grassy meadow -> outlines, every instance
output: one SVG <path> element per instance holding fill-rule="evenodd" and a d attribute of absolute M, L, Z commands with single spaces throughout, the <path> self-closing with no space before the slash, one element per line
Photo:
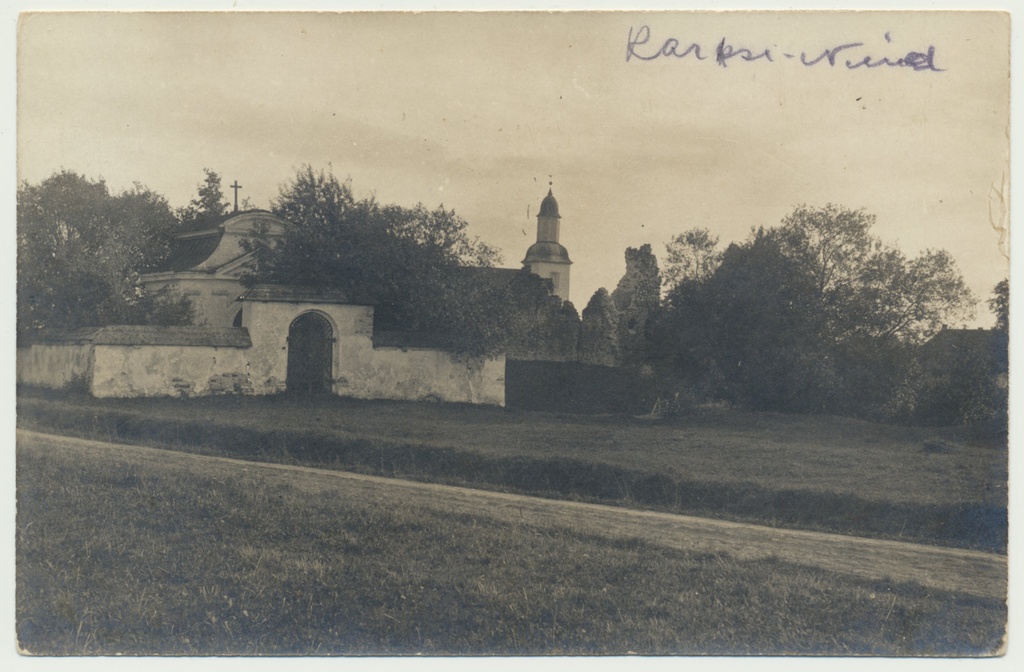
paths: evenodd
<path fill-rule="evenodd" d="M 771 560 L 741 562 L 726 556 L 673 551 L 627 539 L 603 539 L 568 527 L 542 528 L 409 505 L 383 488 L 374 498 L 351 498 L 342 484 L 328 476 L 212 462 L 177 454 L 87 449 L 33 439 L 19 442 L 17 460 L 17 632 L 21 648 L 36 654 L 425 654 L 774 653 L 933 655 L 983 655 L 999 648 L 1007 612 L 1003 602 L 927 590 L 914 584 L 861 580 Z"/>
<path fill-rule="evenodd" d="M 132 442 L 249 459 L 305 465 L 669 511 L 771 525 L 1006 552 L 1007 455 L 1005 439 L 962 428 L 901 427 L 830 416 L 798 416 L 730 411 L 709 412 L 669 422 L 618 416 L 573 416 L 443 404 L 367 401 L 336 398 L 246 398 L 98 400 L 83 396 L 24 390 L 19 394 L 18 423 L 22 427 L 86 437 Z"/>

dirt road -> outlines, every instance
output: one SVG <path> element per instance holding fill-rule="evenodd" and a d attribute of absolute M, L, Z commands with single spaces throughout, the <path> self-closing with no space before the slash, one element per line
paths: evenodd
<path fill-rule="evenodd" d="M 383 487 L 391 494 L 402 493 L 402 500 L 421 507 L 543 526 L 568 527 L 582 533 L 618 538 L 634 538 L 676 549 L 724 553 L 740 559 L 753 559 L 773 556 L 781 560 L 867 578 L 915 582 L 930 588 L 959 591 L 984 597 L 1005 598 L 1007 586 L 1007 558 L 1003 555 L 892 541 L 775 528 L 678 515 L 422 483 L 297 466 L 269 464 L 58 436 L 18 429 L 17 436 L 21 448 L 45 450 L 48 445 L 163 457 L 173 454 L 183 460 L 256 469 L 307 473 L 314 477 L 333 479 L 351 495 L 370 498 Z"/>

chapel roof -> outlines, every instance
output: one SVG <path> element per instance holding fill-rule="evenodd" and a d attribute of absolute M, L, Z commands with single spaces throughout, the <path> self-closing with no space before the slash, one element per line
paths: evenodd
<path fill-rule="evenodd" d="M 223 241 L 227 223 L 237 218 L 256 215 L 256 219 L 279 219 L 270 212 L 262 209 L 251 209 L 242 211 L 233 212 L 205 221 L 203 229 L 186 229 L 177 233 L 169 255 L 153 269 L 150 273 L 173 272 L 181 272 L 196 269 L 214 256 Z M 240 250 L 228 254 L 232 257 L 236 257 L 244 252 Z M 226 259 L 222 259 L 214 264 L 221 267 Z M 214 268 L 200 270 L 214 271 Z"/>
<path fill-rule="evenodd" d="M 209 229 L 179 236 L 175 241 L 169 256 L 155 268 L 153 272 L 179 272 L 191 269 L 207 260 L 217 249 L 223 236 L 223 229 L 219 228 Z"/>

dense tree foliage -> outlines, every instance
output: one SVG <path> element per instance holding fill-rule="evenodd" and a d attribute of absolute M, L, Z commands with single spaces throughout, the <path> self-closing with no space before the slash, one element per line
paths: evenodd
<path fill-rule="evenodd" d="M 799 206 L 772 232 L 785 256 L 813 281 L 816 298 L 828 322 L 831 337 L 840 340 L 851 337 L 894 338 L 907 342 L 923 342 L 944 324 L 972 316 L 975 300 L 966 286 L 952 257 L 943 250 L 927 250 L 918 258 L 908 259 L 900 250 L 885 245 L 869 232 L 876 218 L 862 210 L 852 211 L 831 204 L 819 209 Z"/>
<path fill-rule="evenodd" d="M 798 207 L 775 228 L 755 230 L 747 241 L 728 246 L 711 271 L 695 272 L 695 263 L 676 264 L 675 281 L 648 332 L 648 354 L 653 364 L 677 384 L 755 408 L 797 411 L 826 411 L 881 417 L 903 416 L 913 408 L 917 372 L 911 352 L 947 322 L 970 315 L 974 301 L 948 252 L 928 250 L 913 260 L 870 235 L 874 217 L 862 211 L 830 205 L 823 208 Z M 717 258 L 710 235 L 675 238 L 669 249 L 699 249 L 707 260 Z"/>
<path fill-rule="evenodd" d="M 666 254 L 663 275 L 665 286 L 670 290 L 687 283 L 700 283 L 706 281 L 714 272 L 721 261 L 722 254 L 718 247 L 719 239 L 706 228 L 694 228 L 674 236 L 666 246 Z"/>
<path fill-rule="evenodd" d="M 525 304 L 547 303 L 547 287 L 526 274 L 510 283 L 495 283 L 469 269 L 491 267 L 498 257 L 494 249 L 469 236 L 466 221 L 442 207 L 430 210 L 419 204 L 412 208 L 381 204 L 372 198 L 356 200 L 349 183 L 339 181 L 331 172 L 305 166 L 281 190 L 273 205 L 273 212 L 294 224 L 275 245 L 261 235 L 252 242 L 258 254 L 257 270 L 246 279 L 248 283 L 267 282 L 342 290 L 354 300 L 366 300 L 376 305 L 375 325 L 379 330 L 427 333 L 442 347 L 473 354 L 503 353 L 524 328 L 518 317 Z"/>
<path fill-rule="evenodd" d="M 992 295 L 987 302 L 991 310 L 996 315 L 996 321 L 995 328 L 1000 330 L 1007 331 L 1009 327 L 1009 286 L 1008 279 L 1003 279 L 994 287 Z"/>
<path fill-rule="evenodd" d="M 829 378 L 829 360 L 823 357 L 818 336 L 823 328 L 823 319 L 814 296 L 813 281 L 790 262 L 771 236 L 760 230 L 748 243 L 728 247 L 717 270 L 703 283 L 684 283 L 669 295 L 669 304 L 651 331 L 662 369 L 669 368 L 687 384 L 743 404 L 758 407 L 816 411 L 823 400 L 816 381 Z"/>
<path fill-rule="evenodd" d="M 71 328 L 109 324 L 187 324 L 191 317 L 191 305 L 182 296 L 147 294 L 139 285 L 137 276 L 166 255 L 178 222 L 165 199 L 139 184 L 121 194 L 111 194 L 103 180 L 93 181 L 71 171 L 61 171 L 36 185 L 24 183 L 18 189 L 17 210 L 18 282 L 17 325 L 21 335 L 38 328 Z"/>
<path fill-rule="evenodd" d="M 205 177 L 203 182 L 197 185 L 197 194 L 187 206 L 178 209 L 177 215 L 181 223 L 181 229 L 196 230 L 207 228 L 219 222 L 227 212 L 229 206 L 224 197 L 221 186 L 221 175 L 209 169 L 203 168 Z"/>
<path fill-rule="evenodd" d="M 991 330 L 948 330 L 942 332 L 922 349 L 922 376 L 915 417 L 918 421 L 935 424 L 970 424 L 984 421 L 997 431 L 1006 431 L 1008 416 L 1008 280 L 1003 280 L 996 285 L 988 302 L 996 316 L 996 328 Z"/>
<path fill-rule="evenodd" d="M 996 429 L 1005 431 L 1007 420 L 1006 333 L 997 331 L 978 335 L 986 337 L 975 342 L 967 342 L 938 352 L 930 351 L 924 359 L 920 387 L 917 395 L 914 419 L 925 424 L 949 425 L 988 422 Z"/>

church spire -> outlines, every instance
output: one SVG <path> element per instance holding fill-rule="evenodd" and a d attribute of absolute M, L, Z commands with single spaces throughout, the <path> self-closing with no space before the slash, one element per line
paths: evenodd
<path fill-rule="evenodd" d="M 542 201 L 537 217 L 537 242 L 550 242 L 559 243 L 560 216 L 557 202 L 550 187 L 548 193 Z"/>
<path fill-rule="evenodd" d="M 524 268 L 541 277 L 550 280 L 552 284 L 552 293 L 564 300 L 568 300 L 569 288 L 569 267 L 571 263 L 566 248 L 559 243 L 560 225 L 559 207 L 549 183 L 549 190 L 547 195 L 542 201 L 537 217 L 537 242 L 530 247 L 523 262 Z"/>
<path fill-rule="evenodd" d="M 547 217 L 560 218 L 558 210 L 558 204 L 553 195 L 552 189 L 549 188 L 548 194 L 542 201 L 538 217 Z"/>

